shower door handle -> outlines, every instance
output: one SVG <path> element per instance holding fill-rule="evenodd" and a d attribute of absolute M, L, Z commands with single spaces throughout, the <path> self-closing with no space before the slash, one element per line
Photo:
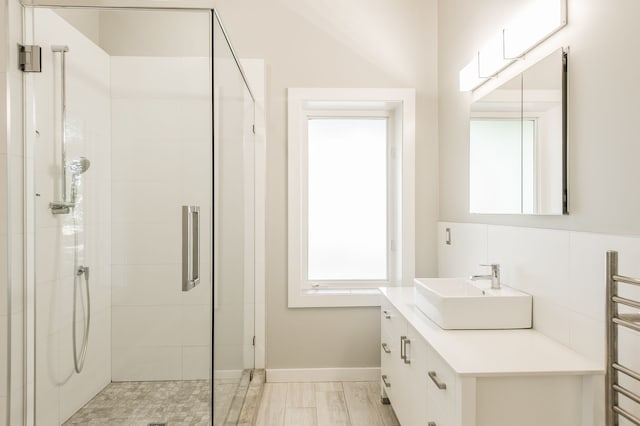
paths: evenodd
<path fill-rule="evenodd" d="M 199 284 L 200 280 L 200 238 L 199 231 L 200 227 L 199 223 L 200 215 L 200 211 L 199 206 L 182 206 L 182 291 L 189 291 Z"/>

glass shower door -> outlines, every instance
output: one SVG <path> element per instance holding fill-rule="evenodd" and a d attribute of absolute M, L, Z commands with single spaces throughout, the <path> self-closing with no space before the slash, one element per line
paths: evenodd
<path fill-rule="evenodd" d="M 31 134 L 34 224 L 34 331 L 33 414 L 37 425 L 58 425 L 65 422 L 119 424 L 209 422 L 211 410 L 212 321 L 213 123 L 211 35 L 212 17 L 209 11 L 90 10 L 70 12 L 62 9 L 26 8 L 27 32 L 32 31 L 33 43 L 42 47 L 42 73 L 26 75 L 28 122 L 27 134 Z M 75 28 L 78 21 L 100 23 L 100 38 L 96 38 Z M 165 43 L 164 33 L 185 38 L 174 44 Z M 186 53 L 182 47 L 196 47 Z"/>
<path fill-rule="evenodd" d="M 254 181 L 254 102 L 217 16 L 214 25 L 214 246 L 214 420 L 213 425 L 235 424 L 238 420 L 254 367 Z"/>

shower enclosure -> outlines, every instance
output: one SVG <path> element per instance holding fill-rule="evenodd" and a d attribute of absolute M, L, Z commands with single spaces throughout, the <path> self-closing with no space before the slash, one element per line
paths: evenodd
<path fill-rule="evenodd" d="M 41 72 L 24 73 L 28 256 L 26 328 L 26 424 L 46 425 L 79 424 L 100 421 L 113 424 L 230 424 L 236 423 L 254 366 L 254 99 L 217 14 L 210 10 L 24 7 L 24 44 L 41 48 Z"/>

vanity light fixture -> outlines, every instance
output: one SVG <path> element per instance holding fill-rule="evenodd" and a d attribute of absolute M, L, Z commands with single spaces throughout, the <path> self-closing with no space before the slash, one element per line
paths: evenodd
<path fill-rule="evenodd" d="M 515 17 L 498 34 L 487 41 L 470 62 L 459 73 L 460 91 L 468 91 L 473 90 L 481 85 L 489 79 L 493 77 L 558 31 L 567 24 L 567 0 L 531 0 L 528 7 Z"/>

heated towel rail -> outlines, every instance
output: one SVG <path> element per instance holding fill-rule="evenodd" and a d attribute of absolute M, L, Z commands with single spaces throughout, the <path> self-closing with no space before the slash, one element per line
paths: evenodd
<path fill-rule="evenodd" d="M 622 284 L 640 287 L 640 279 L 623 276 L 618 274 L 618 253 L 614 251 L 608 251 L 606 260 L 607 268 L 607 301 L 606 305 L 607 325 L 606 329 L 607 339 L 607 362 L 605 402 L 606 406 L 606 426 L 618 426 L 620 417 L 623 417 L 635 425 L 640 425 L 640 418 L 619 405 L 619 396 L 621 395 L 640 405 L 640 395 L 628 388 L 620 384 L 619 377 L 620 373 L 640 383 L 640 372 L 634 370 L 619 363 L 618 342 L 618 326 L 624 327 L 640 333 L 640 313 L 619 313 L 619 304 L 635 309 L 640 309 L 640 301 L 620 296 L 618 292 L 618 284 Z"/>

